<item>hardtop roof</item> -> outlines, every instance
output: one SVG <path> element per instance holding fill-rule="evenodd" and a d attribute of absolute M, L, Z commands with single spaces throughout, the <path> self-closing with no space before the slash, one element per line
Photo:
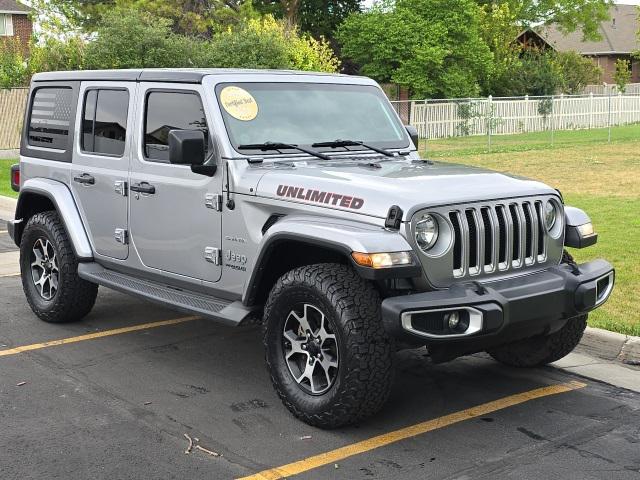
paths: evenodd
<path fill-rule="evenodd" d="M 311 72 L 291 70 L 245 69 L 230 69 L 216 68 L 202 69 L 181 68 L 177 69 L 135 69 L 101 70 L 60 71 L 36 73 L 31 80 L 35 82 L 64 81 L 128 81 L 137 82 L 148 81 L 176 83 L 201 83 L 203 78 L 210 75 L 305 75 L 343 77 L 346 75 L 317 72 Z"/>

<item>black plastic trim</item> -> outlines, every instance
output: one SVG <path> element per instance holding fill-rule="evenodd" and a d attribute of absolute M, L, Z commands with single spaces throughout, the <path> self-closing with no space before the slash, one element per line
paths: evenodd
<path fill-rule="evenodd" d="M 571 226 L 567 225 L 565 232 L 565 238 L 564 245 L 568 247 L 582 249 L 591 246 L 597 243 L 598 237 L 597 233 L 584 237 L 580 233 L 577 226 Z"/>
<path fill-rule="evenodd" d="M 376 280 L 396 278 L 405 278 L 418 277 L 422 275 L 422 271 L 417 259 L 412 255 L 414 261 L 414 265 L 406 265 L 386 268 L 384 269 L 374 269 L 357 265 L 351 256 L 352 250 L 348 247 L 342 244 L 312 237 L 285 232 L 281 232 L 269 237 L 260 252 L 250 277 L 247 288 L 247 294 L 244 303 L 246 305 L 253 305 L 264 273 L 266 262 L 278 244 L 287 241 L 296 241 L 326 248 L 339 253 L 349 259 L 350 263 L 355 269 L 361 277 L 370 280 Z"/>
<path fill-rule="evenodd" d="M 595 260 L 579 265 L 577 274 L 567 265 L 560 265 L 535 274 L 483 284 L 480 291 L 475 284 L 468 283 L 455 285 L 448 289 L 389 298 L 382 301 L 382 316 L 386 330 L 393 336 L 406 341 L 419 342 L 428 346 L 455 345 L 451 352 L 457 352 L 453 357 L 466 353 L 481 351 L 494 346 L 535 335 L 550 333 L 562 327 L 570 317 L 589 312 L 602 304 L 596 304 L 596 281 L 614 271 L 613 266 L 604 260 Z M 401 324 L 401 315 L 405 312 L 464 306 L 472 307 L 484 313 L 483 329 L 474 336 L 454 338 L 425 338 L 404 330 Z M 443 350 L 439 354 L 450 358 Z"/>

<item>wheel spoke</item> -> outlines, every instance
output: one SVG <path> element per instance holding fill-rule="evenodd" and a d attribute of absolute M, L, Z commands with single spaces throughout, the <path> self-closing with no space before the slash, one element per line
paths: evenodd
<path fill-rule="evenodd" d="M 305 306 L 302 317 L 298 316 L 293 310 L 290 314 L 290 316 L 293 316 L 300 326 L 300 327 L 302 331 L 305 335 L 312 330 L 308 322 L 306 307 L 306 304 Z"/>

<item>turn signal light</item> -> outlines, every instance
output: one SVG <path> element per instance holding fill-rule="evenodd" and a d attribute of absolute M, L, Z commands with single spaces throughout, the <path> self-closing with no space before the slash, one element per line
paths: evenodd
<path fill-rule="evenodd" d="M 410 252 L 396 252 L 372 253 L 352 252 L 352 258 L 358 265 L 378 269 L 401 265 L 411 265 L 413 262 Z"/>

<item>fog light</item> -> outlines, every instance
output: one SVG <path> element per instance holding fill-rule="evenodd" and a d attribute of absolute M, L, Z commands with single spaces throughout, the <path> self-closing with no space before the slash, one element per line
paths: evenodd
<path fill-rule="evenodd" d="M 446 315 L 446 319 L 448 324 L 449 329 L 454 330 L 458 327 L 460 319 L 459 313 L 454 311 Z"/>

